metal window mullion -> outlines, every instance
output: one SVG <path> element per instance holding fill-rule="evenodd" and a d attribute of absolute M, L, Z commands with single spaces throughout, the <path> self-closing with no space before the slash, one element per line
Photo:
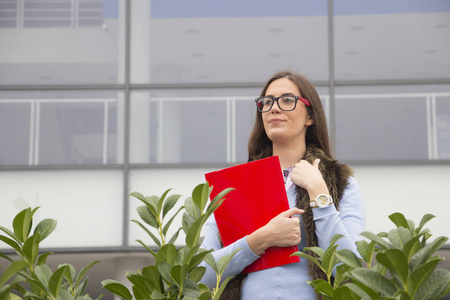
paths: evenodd
<path fill-rule="evenodd" d="M 17 18 L 16 23 L 17 28 L 23 28 L 24 26 L 24 1 L 26 0 L 18 0 L 16 10 L 17 8 L 17 15 L 16 13 Z"/>
<path fill-rule="evenodd" d="M 226 102 L 226 151 L 227 163 L 230 163 L 231 161 L 231 115 L 231 104 L 230 99 L 227 99 Z"/>
<path fill-rule="evenodd" d="M 162 163 L 163 161 L 163 132 L 164 128 L 163 115 L 163 102 L 162 100 L 158 100 L 158 116 L 157 145 L 157 163 Z"/>
<path fill-rule="evenodd" d="M 237 126 L 236 121 L 236 99 L 232 98 L 234 99 L 231 99 L 231 162 L 235 163 L 236 161 L 236 130 Z"/>
<path fill-rule="evenodd" d="M 34 154 L 33 165 L 38 165 L 39 163 L 39 150 L 40 130 L 40 102 L 38 101 L 36 101 L 35 106 L 35 124 L 34 143 Z"/>
<path fill-rule="evenodd" d="M 438 154 L 437 132 L 437 126 L 436 107 L 436 98 L 435 94 L 430 96 L 431 104 L 431 117 L 432 133 L 433 159 L 435 160 L 439 159 Z"/>
<path fill-rule="evenodd" d="M 103 164 L 107 164 L 108 148 L 108 132 L 109 112 L 109 103 L 108 101 L 104 101 L 104 115 L 103 134 L 103 155 L 102 153 L 103 159 Z"/>
<path fill-rule="evenodd" d="M 335 81 L 334 50 L 334 25 L 333 0 L 328 0 L 328 47 L 329 69 L 329 128 L 330 133 L 329 133 L 332 152 L 336 155 L 336 126 L 335 103 Z"/>
<path fill-rule="evenodd" d="M 29 133 L 30 131 L 29 138 L 29 152 L 28 165 L 33 165 L 34 150 L 35 130 L 35 123 L 36 105 L 36 101 L 30 101 L 30 126 Z"/>

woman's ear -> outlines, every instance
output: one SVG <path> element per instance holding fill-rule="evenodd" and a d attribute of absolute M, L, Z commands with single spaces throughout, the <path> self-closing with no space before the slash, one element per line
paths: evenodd
<path fill-rule="evenodd" d="M 307 116 L 306 125 L 309 126 L 310 126 L 314 124 L 314 120 L 312 119 L 310 115 Z"/>

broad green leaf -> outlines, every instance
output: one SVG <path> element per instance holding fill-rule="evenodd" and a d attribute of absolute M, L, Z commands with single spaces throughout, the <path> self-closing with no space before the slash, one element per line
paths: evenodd
<path fill-rule="evenodd" d="M 189 262 L 189 268 L 191 269 L 199 265 L 204 259 L 207 255 L 209 253 L 214 250 L 205 251 L 207 250 L 203 251 L 202 251 L 192 257 Z"/>
<path fill-rule="evenodd" d="M 177 251 L 176 247 L 172 244 L 167 244 L 163 246 L 162 246 L 157 253 L 156 260 L 156 265 L 163 262 L 173 265 L 174 264 L 177 257 Z"/>
<path fill-rule="evenodd" d="M 368 241 L 362 240 L 356 242 L 357 250 L 362 258 L 367 262 L 369 261 L 371 256 L 367 255 L 367 252 L 369 251 L 365 250 L 369 247 L 369 243 L 366 242 Z M 372 243 L 374 244 L 375 243 L 371 242 Z"/>
<path fill-rule="evenodd" d="M 131 300 L 132 296 L 128 289 L 121 283 L 115 280 L 109 279 L 101 282 L 104 288 L 123 299 L 127 300 Z"/>
<path fill-rule="evenodd" d="M 37 264 L 37 265 L 41 265 L 46 264 L 47 259 L 49 255 L 53 254 L 53 252 L 47 252 L 42 254 L 38 257 Z"/>
<path fill-rule="evenodd" d="M 366 231 L 364 233 L 363 231 L 360 235 L 365 237 L 373 241 L 379 245 L 383 248 L 386 249 L 390 248 L 389 245 L 384 239 L 377 235 L 373 233 Z"/>
<path fill-rule="evenodd" d="M 86 293 L 85 290 L 86 292 L 86 287 L 88 282 L 88 278 L 87 278 L 76 287 L 75 294 L 77 297 L 83 295 L 87 294 Z M 89 300 L 91 300 L 90 298 Z"/>
<path fill-rule="evenodd" d="M 138 192 L 132 192 L 128 195 L 134 197 L 145 203 L 146 201 L 145 196 Z"/>
<path fill-rule="evenodd" d="M 204 260 L 215 272 L 216 274 L 220 272 L 218 272 L 218 267 L 215 260 L 214 256 L 209 252 L 205 257 Z"/>
<path fill-rule="evenodd" d="M 184 263 L 189 264 L 190 260 L 194 257 L 199 250 L 201 245 L 202 244 L 198 244 L 191 248 L 187 247 L 187 246 L 183 248 L 184 252 L 183 255 L 182 259 L 183 257 L 182 263 Z M 203 249 L 202 250 L 203 252 Z"/>
<path fill-rule="evenodd" d="M 410 261 L 412 256 L 420 250 L 420 245 L 419 236 L 416 236 L 407 242 L 404 247 L 403 251 L 405 254 L 408 261 L 409 263 Z"/>
<path fill-rule="evenodd" d="M 159 228 L 159 224 L 156 218 L 152 213 L 148 207 L 149 206 L 139 206 L 138 208 L 137 206 L 137 211 L 142 220 L 147 224 L 157 229 Z"/>
<path fill-rule="evenodd" d="M 188 278 L 192 280 L 197 283 L 201 280 L 206 271 L 206 267 L 203 267 L 199 266 L 201 267 L 196 267 L 190 271 Z"/>
<path fill-rule="evenodd" d="M 188 298 L 195 299 L 199 299 L 197 298 L 201 296 L 201 294 L 198 287 L 196 283 L 189 279 L 186 279 L 183 288 L 182 295 L 185 296 L 183 299 L 190 299 Z"/>
<path fill-rule="evenodd" d="M 184 205 L 186 212 L 192 219 L 196 220 L 201 216 L 201 212 L 199 208 L 195 205 L 193 200 L 192 197 L 189 197 L 185 199 Z"/>
<path fill-rule="evenodd" d="M 158 204 L 161 198 L 155 195 L 151 195 L 153 196 L 146 196 L 145 199 L 146 199 L 145 203 L 155 218 L 156 218 L 160 215 L 160 211 L 158 211 Z"/>
<path fill-rule="evenodd" d="M 161 247 L 161 242 L 157 236 L 155 235 L 141 223 L 137 220 L 132 220 L 132 222 L 133 222 L 140 226 L 152 239 L 158 247 Z"/>
<path fill-rule="evenodd" d="M 413 299 L 418 288 L 426 282 L 435 269 L 437 265 L 440 261 L 442 259 L 433 259 L 429 261 L 418 267 L 413 271 L 408 279 L 408 293 L 411 297 Z"/>
<path fill-rule="evenodd" d="M 401 250 L 395 249 L 389 249 L 384 252 L 378 253 L 376 257 L 377 261 L 387 267 L 392 273 L 397 275 L 401 281 L 403 285 L 406 284 L 409 273 L 409 268 L 407 259 L 405 255 Z"/>
<path fill-rule="evenodd" d="M 76 279 L 76 271 L 73 265 L 67 264 L 69 268 L 69 269 L 66 274 L 66 278 L 70 284 L 72 286 Z M 61 265 L 57 266 L 59 267 L 63 266 Z"/>
<path fill-rule="evenodd" d="M 14 240 L 2 235 L 0 235 L 0 240 L 12 247 L 12 248 L 16 250 L 19 255 L 23 255 L 23 253 L 21 248 L 19 244 L 15 241 Z"/>
<path fill-rule="evenodd" d="M 238 252 L 242 249 L 240 248 L 238 248 L 229 254 L 223 256 L 218 260 L 217 265 L 219 273 L 219 275 L 222 275 L 224 272 L 227 266 L 231 260 L 236 254 Z"/>
<path fill-rule="evenodd" d="M 208 206 L 206 211 L 206 215 L 209 216 L 218 208 L 225 199 L 224 197 L 230 192 L 236 190 L 233 188 L 226 188 L 219 193 L 213 198 Z"/>
<path fill-rule="evenodd" d="M 17 274 L 18 274 L 18 272 L 26 268 L 29 265 L 25 262 L 20 260 L 21 261 L 16 261 L 14 262 L 5 269 L 4 269 L 3 273 L 0 278 L 0 287 L 4 285 L 11 277 Z"/>
<path fill-rule="evenodd" d="M 332 238 L 330 242 L 330 246 L 335 245 L 336 242 L 340 239 L 346 236 L 342 235 L 343 234 L 335 234 Z"/>
<path fill-rule="evenodd" d="M 172 268 L 171 271 L 172 278 L 176 281 L 179 287 L 181 287 L 182 290 L 183 288 L 188 274 L 189 268 L 187 264 L 182 264 L 184 265 L 177 265 Z"/>
<path fill-rule="evenodd" d="M 11 237 L 14 240 L 18 243 L 20 242 L 12 231 L 2 226 L 0 226 L 0 230 L 1 230 Z"/>
<path fill-rule="evenodd" d="M 351 250 L 347 249 L 339 249 L 341 250 L 337 250 L 336 255 L 337 258 L 341 261 L 350 266 L 354 268 L 358 268 L 361 267 L 361 261 Z"/>
<path fill-rule="evenodd" d="M 187 213 L 183 213 L 182 222 L 182 228 L 185 234 L 189 231 L 190 226 L 191 227 L 195 220 Z"/>
<path fill-rule="evenodd" d="M 53 232 L 57 225 L 57 221 L 52 219 L 44 219 L 37 225 L 34 231 L 34 234 L 39 233 L 40 235 L 40 240 L 38 241 L 42 241 L 46 238 Z"/>
<path fill-rule="evenodd" d="M 48 294 L 52 294 L 51 293 L 49 289 L 49 283 L 50 279 L 53 274 L 49 266 L 44 264 L 43 265 L 39 265 L 34 268 L 34 274 L 36 278 L 39 283 L 40 289 L 48 293 Z"/>
<path fill-rule="evenodd" d="M 100 262 L 99 260 L 96 260 L 89 263 L 89 264 L 82 268 L 82 269 L 79 273 L 76 279 L 75 287 L 76 286 L 78 286 L 83 279 L 85 274 L 87 273 L 90 268 L 91 268 L 96 264 Z"/>
<path fill-rule="evenodd" d="M 15 261 L 3 253 L 1 251 L 0 253 L 0 257 L 1 257 L 9 261 L 10 262 L 12 262 Z"/>
<path fill-rule="evenodd" d="M 31 230 L 32 224 L 32 213 L 31 208 L 27 208 L 18 213 L 15 217 L 13 221 L 13 225 L 14 233 L 17 239 L 21 242 L 25 242 Z"/>
<path fill-rule="evenodd" d="M 180 227 L 172 236 L 168 242 L 170 244 L 174 244 L 176 241 L 182 228 Z"/>
<path fill-rule="evenodd" d="M 398 227 L 404 227 L 405 229 L 409 229 L 409 226 L 407 221 L 403 214 L 396 212 L 398 213 L 394 213 L 390 215 L 389 214 L 389 219 Z"/>
<path fill-rule="evenodd" d="M 310 255 L 304 253 L 300 251 L 296 252 L 295 252 L 290 256 L 299 256 L 309 260 L 310 261 L 314 263 L 321 268 L 321 270 L 325 272 L 325 271 L 322 266 L 321 262 L 316 258 Z"/>
<path fill-rule="evenodd" d="M 201 230 L 205 221 L 205 216 L 203 216 L 194 221 L 194 222 L 189 229 L 186 235 L 186 239 L 185 239 L 187 247 L 193 248 L 199 241 Z"/>
<path fill-rule="evenodd" d="M 395 248 L 402 250 L 407 242 L 411 239 L 411 232 L 407 229 L 403 227 L 397 227 L 399 228 L 392 229 L 388 234 L 388 238 L 389 240 Z"/>
<path fill-rule="evenodd" d="M 422 286 L 417 289 L 414 299 L 421 300 L 427 300 L 438 299 L 441 295 L 441 294 L 450 283 L 450 272 L 447 270 L 440 269 L 432 271 L 433 272 L 426 282 Z"/>
<path fill-rule="evenodd" d="M 157 254 L 157 253 L 144 243 L 140 240 L 135 240 L 139 243 L 151 254 L 152 254 L 152 256 L 156 258 Z"/>
<path fill-rule="evenodd" d="M 306 247 L 302 250 L 304 250 L 304 252 L 308 252 L 310 251 L 316 254 L 322 259 L 324 254 L 325 254 L 325 250 L 321 249 L 323 248 L 317 247 Z"/>
<path fill-rule="evenodd" d="M 336 251 L 337 245 L 335 245 L 328 248 L 327 249 L 322 259 L 322 266 L 328 278 L 330 278 L 332 274 L 333 269 L 337 261 L 336 260 Z"/>
<path fill-rule="evenodd" d="M 30 263 L 30 264 L 34 265 L 36 263 L 39 252 L 39 247 L 40 235 L 41 234 L 38 233 L 34 234 L 26 240 L 23 246 L 23 251 L 24 255 Z"/>
<path fill-rule="evenodd" d="M 316 280 L 312 282 L 311 281 L 311 286 L 313 286 L 314 287 L 316 292 L 328 297 L 332 299 L 333 299 L 333 294 L 334 290 L 332 286 L 327 282 L 323 280 Z"/>
<path fill-rule="evenodd" d="M 171 273 L 171 265 L 167 263 L 163 262 L 162 262 L 157 265 L 160 274 L 165 281 L 171 284 L 177 284 L 175 280 L 172 278 Z"/>
<path fill-rule="evenodd" d="M 148 298 L 148 294 L 152 294 L 150 293 L 152 292 L 148 293 L 142 286 L 138 286 L 134 285 L 132 287 L 133 294 L 136 300 L 144 300 Z"/>
<path fill-rule="evenodd" d="M 58 295 L 61 288 L 62 283 L 66 274 L 66 273 L 69 269 L 68 265 L 64 265 L 60 267 L 51 275 L 49 282 L 49 289 L 52 295 L 56 298 Z"/>
<path fill-rule="evenodd" d="M 361 268 L 362 269 L 356 269 L 350 272 L 351 276 L 356 280 L 373 290 L 379 292 L 388 296 L 393 296 L 397 289 L 395 285 L 385 277 L 381 275 L 374 270 Z"/>
<path fill-rule="evenodd" d="M 176 216 L 178 215 L 178 213 L 184 209 L 184 207 L 180 207 L 178 210 L 164 226 L 163 228 L 163 232 L 164 236 L 168 233 L 167 232 Z"/>
<path fill-rule="evenodd" d="M 173 208 L 178 201 L 181 196 L 181 195 L 176 194 L 168 197 L 164 203 L 163 210 L 163 219 L 169 211 Z"/>
<path fill-rule="evenodd" d="M 235 277 L 228 277 L 220 284 L 219 288 L 216 292 L 212 300 L 219 300 L 219 299 L 223 292 L 230 280 L 234 278 Z"/>
<path fill-rule="evenodd" d="M 167 195 L 170 191 L 172 189 L 167 189 L 169 190 L 166 190 L 158 200 L 157 205 L 157 212 L 159 216 L 163 208 L 163 204 L 165 200 Z"/>
<path fill-rule="evenodd" d="M 206 190 L 206 194 L 209 190 L 209 186 L 206 184 L 198 184 L 194 189 L 192 193 L 192 198 L 193 202 L 197 208 L 199 208 L 201 212 L 202 210 L 202 199 L 204 191 L 205 190 Z"/>
<path fill-rule="evenodd" d="M 417 233 L 419 233 L 422 229 L 424 225 L 432 219 L 435 218 L 435 215 L 429 214 L 425 214 L 422 218 L 420 222 L 419 226 L 416 230 Z"/>
<path fill-rule="evenodd" d="M 336 267 L 336 273 L 334 279 L 333 285 L 334 287 L 338 287 L 343 281 L 348 279 L 348 271 L 352 270 L 353 269 L 351 266 L 344 264 L 342 264 Z"/>
<path fill-rule="evenodd" d="M 430 256 L 438 250 L 448 241 L 448 237 L 438 237 L 438 238 L 434 240 L 431 244 L 429 244 L 424 247 L 411 257 L 411 264 L 412 270 L 416 270 L 415 269 L 426 261 L 427 261 Z"/>
<path fill-rule="evenodd" d="M 211 297 L 211 295 L 209 287 L 202 283 L 200 283 L 199 285 L 198 283 L 199 290 L 201 294 L 201 297 L 200 295 L 199 300 L 209 300 Z M 229 278 L 232 279 L 232 277 Z"/>
<path fill-rule="evenodd" d="M 154 289 L 162 293 L 164 289 L 161 277 L 157 266 L 153 265 L 151 265 L 142 269 L 142 275 L 149 279 L 151 282 L 153 290 Z"/>
<path fill-rule="evenodd" d="M 58 296 L 58 300 L 81 300 L 85 297 L 79 297 L 75 299 L 73 295 L 71 294 L 69 290 L 61 290 Z"/>
<path fill-rule="evenodd" d="M 344 285 L 345 286 L 336 287 L 338 288 L 334 289 L 333 295 L 333 299 L 336 300 L 346 300 L 351 299 L 351 292 L 349 288 Z"/>

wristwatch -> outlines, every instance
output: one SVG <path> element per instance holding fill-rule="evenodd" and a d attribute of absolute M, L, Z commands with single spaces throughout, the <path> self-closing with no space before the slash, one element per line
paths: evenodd
<path fill-rule="evenodd" d="M 333 202 L 332 196 L 324 194 L 319 194 L 314 200 L 310 202 L 310 206 L 313 208 L 319 207 L 320 208 L 328 206 L 332 204 Z"/>

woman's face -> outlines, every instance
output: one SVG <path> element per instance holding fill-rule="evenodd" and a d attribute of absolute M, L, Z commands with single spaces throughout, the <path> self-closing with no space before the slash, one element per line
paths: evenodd
<path fill-rule="evenodd" d="M 275 102 L 269 112 L 262 113 L 262 117 L 265 130 L 266 133 L 273 143 L 281 143 L 304 142 L 307 127 L 313 124 L 313 121 L 308 114 L 306 105 L 302 101 L 297 101 L 296 108 L 291 111 L 282 111 Z M 275 97 L 279 97 L 283 95 L 290 95 L 301 96 L 298 87 L 293 82 L 286 78 L 282 78 L 274 81 L 268 86 L 265 96 Z"/>

